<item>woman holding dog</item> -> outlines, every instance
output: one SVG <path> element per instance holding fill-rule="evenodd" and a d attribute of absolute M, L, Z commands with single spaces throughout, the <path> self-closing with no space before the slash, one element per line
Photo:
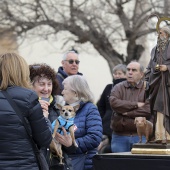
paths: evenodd
<path fill-rule="evenodd" d="M 20 170 L 39 170 L 38 163 L 36 159 L 35 153 L 32 146 L 32 142 L 30 142 L 30 138 L 19 116 L 19 113 L 14 111 L 11 105 L 3 94 L 7 94 L 16 105 L 27 121 L 32 137 L 39 148 L 43 147 L 47 147 L 50 143 L 52 139 L 51 133 L 45 119 L 43 115 L 42 109 L 38 101 L 37 95 L 31 88 L 29 78 L 29 66 L 23 58 L 17 54 L 13 53 L 6 53 L 0 55 L 0 127 L 1 131 L 0 146 L 1 149 L 0 154 L 0 169 L 3 170 L 19 169 Z"/>
<path fill-rule="evenodd" d="M 76 115 L 74 119 L 75 129 L 75 134 L 76 142 L 78 145 L 78 147 L 75 153 L 67 155 L 71 158 L 73 167 L 74 170 L 91 170 L 93 169 L 92 162 L 92 158 L 97 152 L 97 148 L 101 141 L 102 137 L 102 123 L 100 115 L 98 110 L 96 106 L 93 104 L 94 100 L 93 95 L 89 87 L 87 82 L 83 76 L 77 75 L 73 75 L 68 77 L 63 81 L 64 89 L 62 92 L 64 99 L 66 103 L 72 106 L 76 106 L 79 105 L 79 107 L 77 111 L 76 110 Z M 56 134 L 56 138 L 60 141 L 63 137 L 57 133 Z"/>
<path fill-rule="evenodd" d="M 48 118 L 50 122 L 50 124 L 55 120 L 56 120 L 59 115 L 59 111 L 57 107 L 56 106 L 56 102 L 59 102 L 59 99 L 62 98 L 61 96 L 56 98 L 56 96 L 58 93 L 59 87 L 58 83 L 56 79 L 56 72 L 49 65 L 45 64 L 32 64 L 34 65 L 30 65 L 30 77 L 33 89 L 34 89 L 39 97 L 39 101 L 43 110 L 44 117 Z M 67 158 L 67 156 L 64 152 L 64 158 L 65 166 L 62 166 L 58 165 L 59 160 L 56 159 L 58 158 L 53 157 L 49 162 L 50 166 L 50 170 L 56 169 L 59 170 L 64 170 L 67 168 L 68 170 L 72 170 L 71 164 Z M 63 141 L 59 142 L 63 145 L 63 149 L 65 152 L 69 152 L 69 151 L 73 152 L 75 148 L 72 144 L 72 140 L 70 136 L 66 134 L 65 130 L 63 129 L 65 133 L 63 137 Z M 47 157 L 47 160 L 49 160 L 49 157 L 53 155 L 49 155 L 49 152 L 45 149 Z"/>

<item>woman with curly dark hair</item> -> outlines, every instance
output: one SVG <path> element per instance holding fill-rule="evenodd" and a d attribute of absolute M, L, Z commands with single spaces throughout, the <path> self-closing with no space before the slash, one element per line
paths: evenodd
<path fill-rule="evenodd" d="M 39 97 L 39 101 L 43 111 L 44 117 L 48 118 L 51 124 L 54 120 L 56 120 L 59 115 L 59 111 L 57 107 L 56 106 L 57 99 L 56 97 L 58 93 L 59 87 L 59 85 L 56 78 L 56 74 L 55 70 L 48 65 L 44 63 L 40 64 L 34 64 L 29 66 L 30 70 L 30 78 L 32 85 L 33 88 Z M 49 162 L 50 168 L 50 170 L 56 169 L 59 170 L 61 169 L 62 170 L 66 169 L 71 170 L 71 164 L 70 164 L 66 154 L 64 154 L 65 161 L 65 166 L 59 166 L 56 164 L 52 166 L 50 161 L 52 160 L 54 164 L 56 162 L 57 164 L 57 159 L 48 159 L 53 155 L 49 155 L 49 153 L 46 148 L 44 152 L 46 152 L 45 153 Z M 70 136 L 71 135 L 65 135 L 64 138 L 64 142 L 60 144 L 64 145 L 63 146 L 63 150 L 67 152 L 69 151 L 70 149 L 72 153 L 72 140 Z"/>
<path fill-rule="evenodd" d="M 55 70 L 46 64 L 42 63 L 44 64 L 34 64 L 29 66 L 30 70 L 30 77 L 33 88 L 36 92 L 39 97 L 39 101 L 43 110 L 44 116 L 48 118 L 51 121 L 49 122 L 53 122 L 59 114 L 59 113 L 56 107 L 55 106 L 55 101 L 56 103 L 55 96 L 58 94 L 59 86 L 55 76 L 56 75 Z"/>

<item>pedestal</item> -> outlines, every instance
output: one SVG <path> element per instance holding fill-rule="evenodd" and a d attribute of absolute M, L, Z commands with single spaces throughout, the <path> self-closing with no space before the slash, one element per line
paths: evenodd
<path fill-rule="evenodd" d="M 166 155 L 170 155 L 170 144 L 156 144 L 149 143 L 147 144 L 134 144 L 132 149 L 131 152 L 133 154 L 151 154 Z"/>

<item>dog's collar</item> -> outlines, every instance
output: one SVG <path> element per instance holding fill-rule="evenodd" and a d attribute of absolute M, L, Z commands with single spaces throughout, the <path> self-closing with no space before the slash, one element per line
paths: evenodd
<path fill-rule="evenodd" d="M 66 119 L 61 116 L 60 116 L 57 118 L 67 122 L 73 122 L 74 121 L 74 117 L 70 118 L 71 119 Z"/>
<path fill-rule="evenodd" d="M 76 102 L 68 105 L 75 107 L 73 106 L 76 106 L 80 104 L 80 100 L 79 100 Z"/>

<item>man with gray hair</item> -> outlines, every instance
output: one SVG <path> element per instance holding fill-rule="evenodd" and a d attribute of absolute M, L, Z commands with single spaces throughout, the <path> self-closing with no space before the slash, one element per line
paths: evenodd
<path fill-rule="evenodd" d="M 67 52 L 63 55 L 62 62 L 60 63 L 63 65 L 58 68 L 57 76 L 57 79 L 59 83 L 60 89 L 60 95 L 63 89 L 63 87 L 62 83 L 64 79 L 71 75 L 77 75 L 75 74 L 81 75 L 83 74 L 78 72 L 80 60 L 79 62 L 79 56 L 78 52 L 74 49 L 73 49 Z"/>
<path fill-rule="evenodd" d="M 134 123 L 135 117 L 145 117 L 150 120 L 150 107 L 149 102 L 145 97 L 145 84 L 143 80 L 144 73 L 144 69 L 139 62 L 133 61 L 132 61 L 127 65 L 126 78 L 127 80 L 119 83 L 113 87 L 110 95 L 109 102 L 110 100 L 110 105 L 113 111 L 113 115 L 111 119 L 112 137 L 111 144 L 111 148 L 112 152 L 130 152 L 134 143 L 138 143 L 139 141 L 139 136 L 137 135 L 137 131 L 136 127 Z M 142 140 L 143 143 L 147 141 L 144 137 Z"/>
<path fill-rule="evenodd" d="M 170 39 L 169 41 L 170 35 L 170 28 L 167 26 L 163 26 L 165 27 L 160 28 L 158 34 L 157 45 L 152 49 L 151 54 L 151 58 L 145 74 L 145 80 L 149 82 L 149 87 L 148 94 L 150 102 L 151 109 L 151 113 L 154 117 L 154 132 L 153 136 L 154 138 L 153 142 L 165 144 L 170 141 L 170 88 L 170 43 L 169 45 Z"/>

